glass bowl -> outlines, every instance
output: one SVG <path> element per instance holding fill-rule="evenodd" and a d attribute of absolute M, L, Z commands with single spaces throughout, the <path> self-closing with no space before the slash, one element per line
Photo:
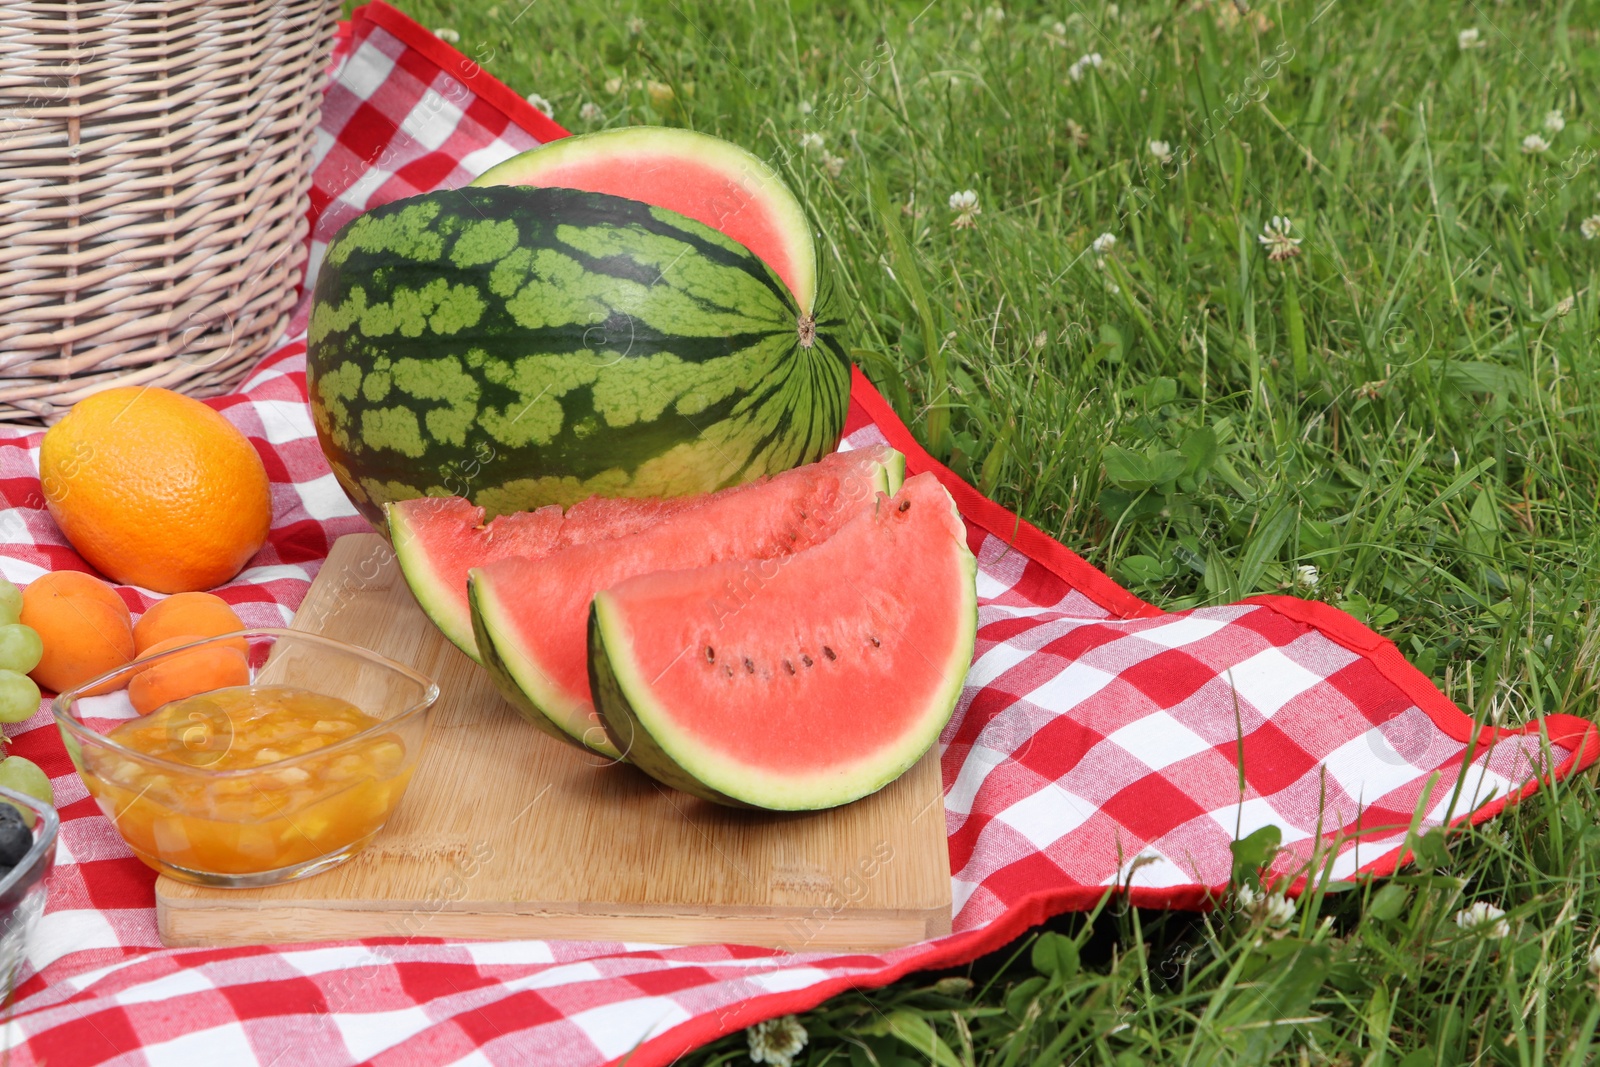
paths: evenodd
<path fill-rule="evenodd" d="M 59 824 L 57 813 L 52 806 L 30 796 L 0 787 L 0 800 L 8 800 L 31 816 L 33 843 L 24 858 L 0 879 L 0 981 L 7 992 L 13 987 L 17 967 L 21 962 L 29 933 L 44 910 L 47 896 L 47 878 L 54 865 Z"/>
<path fill-rule="evenodd" d="M 54 699 L 53 713 L 75 767 L 101 809 L 142 862 L 175 879 L 212 887 L 256 887 L 292 881 L 332 868 L 362 849 L 382 827 L 401 801 L 426 739 L 429 714 L 439 687 L 419 673 L 367 650 L 335 640 L 291 630 L 256 629 L 195 641 L 118 668 Z M 171 702 L 150 708 L 154 692 Z"/>

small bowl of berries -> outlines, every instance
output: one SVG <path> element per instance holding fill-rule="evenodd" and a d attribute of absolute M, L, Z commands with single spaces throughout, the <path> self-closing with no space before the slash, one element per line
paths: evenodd
<path fill-rule="evenodd" d="M 59 819 L 53 807 L 31 796 L 0 786 L 0 980 L 9 988 L 23 955 L 29 933 L 44 910 L 47 893 L 46 881 L 55 859 Z"/>

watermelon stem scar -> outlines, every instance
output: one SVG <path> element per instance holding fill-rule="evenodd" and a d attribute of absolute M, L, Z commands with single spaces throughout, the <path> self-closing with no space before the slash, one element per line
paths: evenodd
<path fill-rule="evenodd" d="M 811 348 L 815 342 L 816 330 L 815 316 L 811 314 L 804 314 L 798 321 L 797 331 L 799 343 L 802 348 Z"/>

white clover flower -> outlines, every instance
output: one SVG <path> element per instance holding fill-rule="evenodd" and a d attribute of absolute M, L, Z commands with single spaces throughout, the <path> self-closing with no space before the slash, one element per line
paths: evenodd
<path fill-rule="evenodd" d="M 452 44 L 459 43 L 460 39 L 460 35 L 458 31 L 452 28 L 446 27 L 435 28 L 433 32 L 436 37 L 444 42 Z"/>
<path fill-rule="evenodd" d="M 1297 567 L 1295 583 L 1308 589 L 1315 589 L 1320 579 L 1320 575 L 1317 566 L 1310 564 L 1302 564 Z"/>
<path fill-rule="evenodd" d="M 528 103 L 548 117 L 553 118 L 553 114 L 554 108 L 552 103 L 547 99 L 536 93 L 530 93 L 526 98 Z"/>
<path fill-rule="evenodd" d="M 1261 905 L 1266 896 L 1261 891 L 1248 883 L 1243 883 L 1234 890 L 1235 901 L 1239 909 L 1245 911 L 1253 911 Z"/>
<path fill-rule="evenodd" d="M 799 114 L 808 115 L 813 112 L 814 106 L 810 100 L 801 100 L 798 105 Z"/>
<path fill-rule="evenodd" d="M 831 177 L 837 178 L 842 172 L 846 162 L 845 156 L 836 156 L 824 150 L 821 154 L 821 165 Z"/>
<path fill-rule="evenodd" d="M 1150 153 L 1156 158 L 1159 163 L 1164 164 L 1171 162 L 1173 155 L 1170 144 L 1166 140 L 1151 139 L 1147 146 Z"/>
<path fill-rule="evenodd" d="M 1524 154 L 1539 154 L 1549 149 L 1549 143 L 1544 137 L 1537 133 L 1533 133 L 1526 136 L 1521 143 L 1521 149 Z"/>
<path fill-rule="evenodd" d="M 810 151 L 823 149 L 825 141 L 824 134 L 813 131 L 803 134 L 799 139 L 799 145 L 802 150 Z"/>
<path fill-rule="evenodd" d="M 1302 254 L 1299 246 L 1303 238 L 1290 236 L 1292 225 L 1289 216 L 1274 216 L 1263 228 L 1262 233 L 1258 237 L 1258 242 L 1268 249 L 1268 260 L 1276 262 L 1286 260 Z"/>
<path fill-rule="evenodd" d="M 1111 251 L 1117 243 L 1117 239 L 1114 234 L 1106 232 L 1095 238 L 1091 247 L 1096 254 L 1103 255 Z"/>
<path fill-rule="evenodd" d="M 1274 927 L 1286 926 L 1294 919 L 1295 905 L 1282 892 L 1274 892 L 1267 896 L 1260 906 L 1260 914 L 1266 925 Z"/>
<path fill-rule="evenodd" d="M 793 1059 L 808 1042 L 808 1034 L 795 1015 L 787 1015 L 766 1021 L 746 1029 L 751 1062 L 768 1064 L 774 1067 L 791 1067 Z"/>
<path fill-rule="evenodd" d="M 1480 31 L 1475 27 L 1459 30 L 1457 37 L 1459 49 L 1463 51 L 1484 47 L 1486 43 L 1480 40 Z"/>
<path fill-rule="evenodd" d="M 1107 280 L 1106 285 L 1107 292 L 1112 295 L 1117 295 L 1121 292 L 1120 287 L 1116 282 Z"/>
<path fill-rule="evenodd" d="M 1083 55 L 1069 67 L 1068 74 L 1073 81 L 1081 81 L 1086 69 L 1090 67 L 1099 68 L 1103 66 L 1103 57 L 1097 52 Z"/>
<path fill-rule="evenodd" d="M 604 88 L 606 92 L 613 95 L 619 93 L 623 87 L 623 80 L 619 77 L 611 77 L 604 84 Z"/>
<path fill-rule="evenodd" d="M 949 208 L 957 213 L 957 217 L 951 224 L 956 228 L 969 228 L 975 225 L 975 217 L 982 212 L 979 206 L 977 193 L 972 189 L 951 193 L 948 202 Z"/>
<path fill-rule="evenodd" d="M 1004 21 L 1006 16 L 1005 11 L 999 5 L 992 5 L 985 10 L 985 21 L 993 23 L 999 23 Z"/>
<path fill-rule="evenodd" d="M 598 105 L 591 101 L 585 103 L 580 107 L 579 114 L 580 119 L 586 122 L 595 122 L 604 119 L 604 113 Z"/>
<path fill-rule="evenodd" d="M 1583 219 L 1579 227 L 1581 235 L 1587 240 L 1594 240 L 1600 237 L 1600 214 L 1594 214 Z"/>
<path fill-rule="evenodd" d="M 1562 109 L 1553 109 L 1548 111 L 1543 121 L 1543 128 L 1552 135 L 1560 133 L 1565 128 L 1565 119 Z"/>
<path fill-rule="evenodd" d="M 642 35 L 646 26 L 645 20 L 641 17 L 635 16 L 629 18 L 626 22 L 625 26 L 628 34 L 635 37 Z"/>
<path fill-rule="evenodd" d="M 1464 930 L 1481 932 L 1487 937 L 1502 939 L 1509 936 L 1510 928 L 1503 910 L 1487 902 L 1479 901 L 1468 908 L 1458 911 L 1454 918 L 1457 925 Z"/>

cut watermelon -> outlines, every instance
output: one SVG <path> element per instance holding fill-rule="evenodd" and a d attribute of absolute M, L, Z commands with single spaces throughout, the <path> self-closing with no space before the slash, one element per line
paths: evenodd
<path fill-rule="evenodd" d="M 874 509 L 879 494 L 894 491 L 903 472 L 903 456 L 886 446 L 832 454 L 818 463 L 779 474 L 766 481 L 704 496 L 698 505 L 671 513 L 638 533 L 565 548 L 540 558 L 507 557 L 471 569 L 468 585 L 474 633 L 483 662 L 505 697 L 536 725 L 557 736 L 614 757 L 618 755 L 595 714 L 589 689 L 586 627 L 590 603 L 596 593 L 630 577 L 656 571 L 692 568 L 729 560 L 768 560 L 788 555 L 824 541 L 857 514 Z"/>
<path fill-rule="evenodd" d="M 539 558 L 564 547 L 637 532 L 664 515 L 694 505 L 699 498 L 635 499 L 593 497 L 565 511 L 553 504 L 533 511 L 502 515 L 484 525 L 485 510 L 460 497 L 423 497 L 385 504 L 387 528 L 401 571 L 422 609 L 449 640 L 474 660 L 480 660 L 467 595 L 467 578 L 470 568 L 511 556 Z"/>
<path fill-rule="evenodd" d="M 679 128 L 629 127 L 564 138 L 516 156 L 482 173 L 472 185 L 523 185 L 566 188 L 625 197 L 674 211 L 715 229 L 745 246 L 772 269 L 789 289 L 803 313 L 813 313 L 817 288 L 814 247 L 803 209 L 769 165 L 741 147 L 711 136 Z"/>
<path fill-rule="evenodd" d="M 935 741 L 954 709 L 974 648 L 976 621 L 975 562 L 950 495 L 927 473 L 909 479 L 897 496 L 859 514 L 827 541 L 780 561 L 734 563 L 640 576 L 598 593 L 593 602 L 589 635 L 593 692 L 607 732 L 629 761 L 664 783 L 719 803 L 787 810 L 830 808 L 875 792 L 910 768 Z M 729 601 L 729 589 L 744 591 L 739 601 Z"/>

